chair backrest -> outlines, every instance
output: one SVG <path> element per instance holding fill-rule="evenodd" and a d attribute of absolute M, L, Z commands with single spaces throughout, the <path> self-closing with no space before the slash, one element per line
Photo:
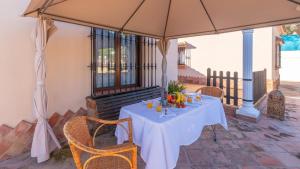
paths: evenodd
<path fill-rule="evenodd" d="M 198 92 L 200 91 L 201 93 L 202 94 L 211 96 L 221 98 L 219 99 L 223 99 L 224 96 L 223 91 L 222 89 L 217 87 L 211 86 L 204 86 L 206 87 L 202 87 L 199 89 L 195 91 Z"/>
<path fill-rule="evenodd" d="M 86 116 L 79 116 L 73 118 L 66 123 L 64 127 L 64 133 L 68 141 L 72 143 L 80 143 L 85 146 L 89 146 L 88 147 L 92 146 L 92 138 L 89 132 Z"/>
<path fill-rule="evenodd" d="M 127 155 L 121 152 L 119 154 L 115 154 L 111 153 L 109 149 L 105 149 L 101 150 L 94 147 L 94 141 L 92 136 L 90 135 L 88 125 L 88 121 L 101 121 L 101 119 L 96 119 L 92 117 L 82 116 L 78 116 L 71 119 L 65 124 L 64 129 L 64 133 L 69 143 L 70 147 L 74 160 L 77 169 L 131 169 L 133 165 L 129 159 L 130 154 Z M 82 153 L 89 154 L 88 158 L 83 162 L 81 157 Z M 101 128 L 102 124 L 98 127 Z"/>

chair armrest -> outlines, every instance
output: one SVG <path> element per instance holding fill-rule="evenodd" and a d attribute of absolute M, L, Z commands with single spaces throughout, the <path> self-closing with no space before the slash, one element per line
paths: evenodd
<path fill-rule="evenodd" d="M 127 118 L 116 120 L 112 120 L 112 121 L 100 119 L 93 117 L 87 117 L 87 120 L 93 121 L 97 123 L 101 123 L 103 125 L 101 125 L 95 130 L 93 138 L 93 146 L 94 144 L 95 137 L 98 131 L 105 125 L 120 125 L 120 127 L 121 127 L 126 131 L 128 135 L 128 139 L 130 143 L 133 143 L 132 128 L 132 120 L 131 118 Z M 120 123 L 124 123 L 127 122 L 128 124 L 128 132 L 126 129 L 124 125 Z"/>
<path fill-rule="evenodd" d="M 124 144 L 121 146 L 113 146 L 108 148 L 100 149 L 92 147 L 87 146 L 79 142 L 74 142 L 76 143 L 70 143 L 73 145 L 80 151 L 86 152 L 95 155 L 108 155 L 112 154 L 125 152 L 132 151 L 137 149 L 137 146 L 135 144 L 131 143 Z"/>
<path fill-rule="evenodd" d="M 203 88 L 201 87 L 199 88 L 194 92 L 197 93 Z"/>

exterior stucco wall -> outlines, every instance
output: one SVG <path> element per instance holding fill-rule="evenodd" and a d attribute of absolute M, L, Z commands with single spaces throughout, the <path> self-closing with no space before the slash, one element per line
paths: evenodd
<path fill-rule="evenodd" d="M 215 35 L 200 36 L 196 37 L 186 38 L 179 39 L 179 41 L 186 41 L 197 47 L 195 49 L 191 50 L 192 54 L 192 62 L 191 66 L 195 69 L 204 74 L 206 74 L 207 68 L 211 68 L 218 71 L 230 71 L 232 72 L 237 71 L 240 77 L 242 77 L 243 64 L 242 60 L 243 58 L 242 53 L 243 55 L 243 36 L 241 31 L 237 31 L 239 32 L 234 32 Z M 253 71 L 263 70 L 265 67 L 267 70 L 267 78 L 272 80 L 272 58 L 273 46 L 272 27 L 268 28 L 254 29 L 253 39 Z"/>
<path fill-rule="evenodd" d="M 1 79 L 0 90 L 0 124 L 7 124 L 12 126 L 16 125 L 19 121 L 24 119 L 30 121 L 34 120 L 32 113 L 32 95 L 34 87 L 34 69 L 33 65 L 34 59 L 34 47 L 31 35 L 35 25 L 35 19 L 20 17 L 23 11 L 29 1 L 9 0 L 0 1 L 1 10 L 0 13 L 0 21 L 1 25 L 0 30 L 0 75 Z M 88 36 L 90 33 L 90 28 L 55 22 L 58 29 L 56 33 L 50 38 L 46 52 L 47 75 L 46 86 L 48 93 L 48 109 L 49 115 L 54 112 L 62 113 L 69 109 L 75 111 L 80 107 L 85 107 L 85 96 L 90 95 L 90 74 L 87 66 L 90 62 L 90 39 Z"/>
<path fill-rule="evenodd" d="M 280 80 L 280 75 L 278 67 L 277 69 L 275 65 L 276 61 L 275 62 L 276 58 L 276 37 L 280 37 L 280 31 L 279 33 L 278 28 L 274 27 L 272 29 L 272 66 L 271 64 L 272 68 L 272 79 L 274 82 L 278 80 Z"/>
<path fill-rule="evenodd" d="M 168 81 L 173 80 L 177 80 L 178 78 L 178 49 L 177 40 L 171 40 L 170 42 L 170 46 L 167 55 L 167 75 Z M 162 65 L 161 67 L 162 60 L 162 56 L 158 48 L 157 49 L 157 75 L 156 80 L 157 78 L 157 84 L 161 86 Z"/>
<path fill-rule="evenodd" d="M 34 85 L 34 47 L 31 35 L 35 25 L 35 19 L 31 18 L 25 18 L 21 16 L 30 0 L 1 0 L 0 3 L 1 8 L 0 13 L 0 75 L 1 79 L 0 84 L 0 124 L 6 124 L 14 127 L 19 121 L 24 120 L 33 121 L 32 108 L 32 100 Z M 75 111 L 81 107 L 85 107 L 85 97 L 90 95 L 90 87 L 91 79 L 89 67 L 91 54 L 89 33 L 90 35 L 90 28 L 76 25 L 58 22 L 54 22 L 58 29 L 49 40 L 46 52 L 46 58 L 47 72 L 46 85 L 48 93 L 48 117 L 54 112 L 62 113 L 69 109 Z M 167 57 L 169 61 L 168 72 L 169 80 L 177 80 L 177 40 L 173 40 Z M 161 79 L 161 56 L 159 50 L 157 50 L 157 81 L 160 85 Z"/>
<path fill-rule="evenodd" d="M 280 76 L 280 80 L 285 81 L 300 82 L 300 74 L 299 76 L 300 68 L 300 51 L 282 51 L 281 54 L 281 63 Z"/>
<path fill-rule="evenodd" d="M 32 43 L 30 38 L 30 34 L 33 28 L 34 23 L 32 19 L 19 17 L 22 13 L 27 2 L 15 0 L 5 0 L 0 2 L 1 9 L 0 12 L 0 24 L 1 22 L 0 31 L 0 76 L 1 80 L 0 87 L 0 124 L 5 123 L 13 125 L 17 123 L 20 119 L 19 117 L 25 117 L 22 119 L 30 119 L 31 115 L 32 96 L 34 75 L 33 64 L 33 54 L 34 52 Z"/>
<path fill-rule="evenodd" d="M 90 70 L 87 65 L 90 65 L 91 56 L 90 37 L 90 28 L 75 25 L 56 22 L 56 26 L 58 27 L 58 31 L 57 31 L 49 42 L 46 52 L 47 74 L 46 84 L 47 86 L 49 107 L 48 108 L 49 113 L 58 112 L 64 112 L 69 109 L 75 111 L 81 107 L 85 107 L 85 97 L 90 95 L 90 86 L 91 81 Z"/>

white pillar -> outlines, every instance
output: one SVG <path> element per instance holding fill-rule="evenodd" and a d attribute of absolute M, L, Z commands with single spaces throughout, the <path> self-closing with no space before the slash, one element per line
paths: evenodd
<path fill-rule="evenodd" d="M 250 30 L 243 30 L 243 81 L 243 103 L 241 107 L 237 110 L 237 115 L 247 116 L 248 117 L 257 119 L 259 117 L 260 113 L 257 109 L 254 108 L 253 99 L 253 48 L 253 31 L 252 29 Z"/>

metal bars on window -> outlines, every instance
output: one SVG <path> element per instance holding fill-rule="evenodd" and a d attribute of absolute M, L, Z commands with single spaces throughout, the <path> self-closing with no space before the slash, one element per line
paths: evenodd
<path fill-rule="evenodd" d="M 153 38 L 145 37 L 140 37 L 141 45 L 140 45 L 142 48 L 140 54 L 141 52 L 141 74 L 143 75 L 141 81 L 141 86 L 146 88 L 149 87 L 156 86 L 157 84 L 156 74 L 157 74 L 157 51 L 157 40 Z"/>
<path fill-rule="evenodd" d="M 128 35 L 122 34 L 121 37 L 121 61 L 120 65 L 121 69 L 121 86 L 129 86 L 137 84 L 137 78 L 136 80 L 137 74 L 137 53 L 138 53 L 136 48 L 137 44 L 136 37 L 135 35 Z"/>
<path fill-rule="evenodd" d="M 156 86 L 157 62 L 156 49 L 157 51 L 157 40 L 152 38 L 120 33 L 107 30 L 94 28 L 92 31 L 92 47 L 93 51 L 92 64 L 92 89 L 93 95 L 101 95 L 112 94 L 125 91 Z"/>
<path fill-rule="evenodd" d="M 94 44 L 94 60 L 93 58 L 94 64 L 94 79 L 95 79 L 94 83 L 94 87 L 97 88 L 110 88 L 114 86 L 115 86 L 115 76 L 116 70 L 115 57 L 116 59 L 115 53 L 116 55 L 115 48 L 115 32 L 106 30 L 99 29 L 95 29 L 94 32 L 93 42 Z"/>

